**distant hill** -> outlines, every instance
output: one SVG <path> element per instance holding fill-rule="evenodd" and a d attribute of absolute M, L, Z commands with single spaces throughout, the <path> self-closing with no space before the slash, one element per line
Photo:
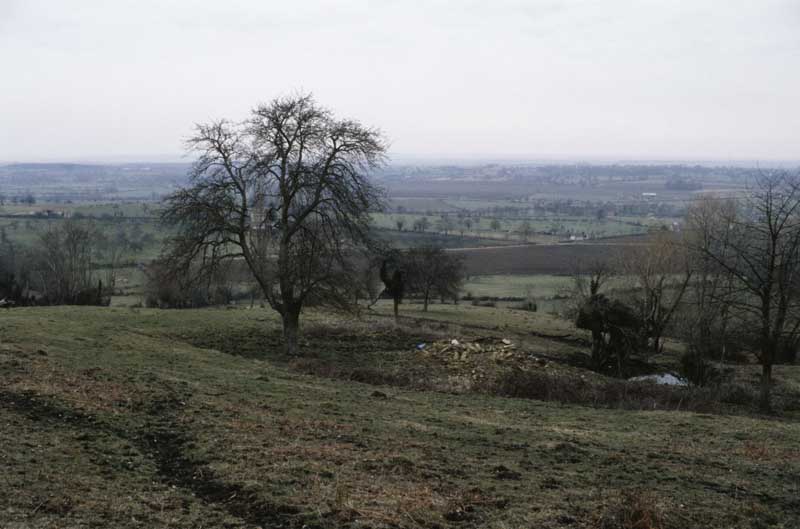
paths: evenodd
<path fill-rule="evenodd" d="M 0 169 L 8 171 L 34 171 L 38 170 L 45 171 L 91 171 L 104 167 L 100 165 L 90 164 L 54 163 L 14 163 L 10 164 L 0 165 Z"/>

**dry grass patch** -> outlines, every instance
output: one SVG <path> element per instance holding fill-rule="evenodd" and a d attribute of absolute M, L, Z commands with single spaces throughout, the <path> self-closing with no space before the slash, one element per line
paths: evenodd
<path fill-rule="evenodd" d="M 668 513 L 674 509 L 670 504 L 653 493 L 639 489 L 632 489 L 616 493 L 601 506 L 592 523 L 592 529 L 678 529 L 683 526 L 678 524 L 675 517 L 671 518 Z"/>

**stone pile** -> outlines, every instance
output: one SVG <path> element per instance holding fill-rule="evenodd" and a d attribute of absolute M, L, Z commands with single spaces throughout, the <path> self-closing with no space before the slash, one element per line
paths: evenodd
<path fill-rule="evenodd" d="M 506 338 L 484 337 L 468 341 L 454 339 L 437 341 L 429 344 L 421 344 L 417 348 L 425 354 L 436 357 L 446 362 L 464 362 L 471 363 L 489 360 L 497 362 L 529 362 L 533 360 L 541 364 L 546 364 L 546 362 L 518 349 L 516 344 Z"/>

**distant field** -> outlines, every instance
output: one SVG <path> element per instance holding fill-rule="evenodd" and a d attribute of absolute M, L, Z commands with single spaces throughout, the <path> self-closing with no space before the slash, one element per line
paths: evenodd
<path fill-rule="evenodd" d="M 498 240 L 510 240 L 520 242 L 554 242 L 567 239 L 571 236 L 598 238 L 648 233 L 651 228 L 672 224 L 672 219 L 624 217 L 601 219 L 573 216 L 541 216 L 526 218 L 507 218 L 484 215 L 460 218 L 454 215 L 449 216 L 451 224 L 449 228 L 450 235 L 467 235 Z M 428 215 L 421 213 L 377 213 L 372 216 L 375 226 L 383 229 L 398 230 L 397 226 L 400 221 L 405 231 L 412 231 L 414 224 L 421 219 L 426 218 L 429 232 L 443 232 L 441 215 Z M 520 231 L 527 221 L 530 231 L 528 238 L 524 239 Z M 496 230 L 491 226 L 494 221 L 500 223 Z"/>
<path fill-rule="evenodd" d="M 499 298 L 512 297 L 523 297 L 530 295 L 537 299 L 544 298 L 551 298 L 570 286 L 572 282 L 571 277 L 563 275 L 550 275 L 540 274 L 538 275 L 494 275 L 472 276 L 464 283 L 463 292 L 476 297 L 486 296 Z"/>
<path fill-rule="evenodd" d="M 466 234 L 463 236 L 456 234 L 452 234 L 448 236 L 434 232 L 428 232 L 400 231 L 388 229 L 378 229 L 375 233 L 376 236 L 387 243 L 391 247 L 403 249 L 423 245 L 435 245 L 450 249 L 479 247 L 505 245 L 515 244 L 515 241 L 510 241 L 501 239 L 497 240 L 483 237 L 478 237 L 473 234 Z"/>
<path fill-rule="evenodd" d="M 11 204 L 6 203 L 0 207 L 0 215 L 27 215 L 38 212 L 53 211 L 58 213 L 65 212 L 71 215 L 78 213 L 88 216 L 100 217 L 104 216 L 147 217 L 157 218 L 161 206 L 156 202 L 132 201 L 128 202 L 90 201 L 76 201 L 68 203 L 61 202 L 53 203 L 44 202 L 31 205 Z"/>
<path fill-rule="evenodd" d="M 565 197 L 575 200 L 598 201 L 642 201 L 642 193 L 656 193 L 656 200 L 681 201 L 690 202 L 701 191 L 673 190 L 665 188 L 665 180 L 658 178 L 644 180 L 603 180 L 593 185 L 586 185 L 578 183 L 560 183 L 532 180 L 526 181 L 522 180 L 488 179 L 481 180 L 459 179 L 431 179 L 416 178 L 399 181 L 388 181 L 387 186 L 391 196 L 403 197 L 407 200 L 423 197 L 429 199 L 441 199 L 450 202 L 455 198 L 488 202 L 511 200 L 523 197 L 549 199 L 557 199 Z M 714 186 L 716 191 L 723 193 L 735 192 L 742 189 L 741 184 L 725 181 L 713 184 L 709 181 L 709 187 Z"/>
<path fill-rule="evenodd" d="M 10 203 L 12 198 L 32 194 L 39 203 L 51 200 L 78 202 L 86 203 L 131 200 L 157 200 L 158 197 L 175 189 L 176 185 L 185 181 L 188 168 L 187 164 L 138 163 L 121 165 L 69 164 L 51 163 L 49 164 L 20 164 L 0 165 L 0 184 L 3 193 Z"/>
<path fill-rule="evenodd" d="M 471 276 L 494 275 L 536 275 L 543 274 L 561 275 L 572 274 L 581 266 L 587 266 L 594 262 L 612 263 L 621 258 L 631 246 L 623 243 L 573 243 L 569 244 L 518 245 L 505 247 L 499 247 L 453 250 L 464 257 L 467 274 Z"/>

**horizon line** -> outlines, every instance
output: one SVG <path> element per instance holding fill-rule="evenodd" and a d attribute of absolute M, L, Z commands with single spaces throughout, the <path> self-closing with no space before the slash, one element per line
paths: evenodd
<path fill-rule="evenodd" d="M 800 166 L 800 158 L 723 157 L 673 156 L 595 155 L 572 155 L 540 154 L 536 155 L 514 154 L 495 155 L 473 154 L 420 154 L 397 153 L 390 155 L 387 166 L 420 163 L 439 165 L 463 163 L 468 165 L 505 163 L 514 164 L 587 164 L 608 165 L 612 164 L 635 165 L 683 165 L 690 164 L 724 166 L 738 166 L 750 164 L 756 167 L 761 164 L 794 165 Z M 186 155 L 154 154 L 131 155 L 56 157 L 20 157 L 16 159 L 0 159 L 0 166 L 23 164 L 43 164 L 107 165 L 146 164 L 189 164 L 193 160 Z"/>

